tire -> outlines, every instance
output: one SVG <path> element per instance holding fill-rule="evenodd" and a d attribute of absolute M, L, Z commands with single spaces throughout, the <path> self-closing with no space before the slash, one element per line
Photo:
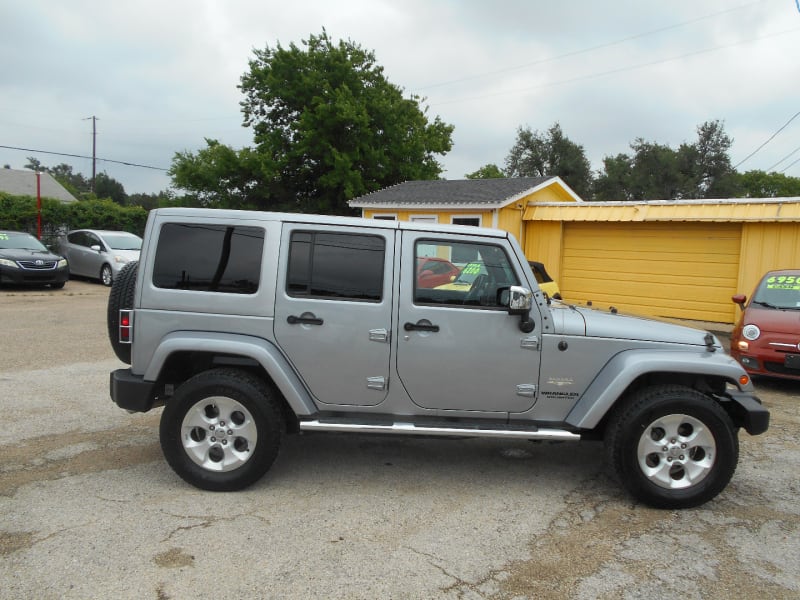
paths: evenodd
<path fill-rule="evenodd" d="M 737 466 L 739 449 L 737 431 L 726 411 L 714 400 L 691 388 L 674 385 L 647 387 L 633 394 L 612 414 L 606 430 L 606 449 L 609 465 L 616 476 L 634 497 L 656 508 L 678 509 L 698 506 L 714 498 L 727 486 Z"/>
<path fill-rule="evenodd" d="M 124 344 L 119 341 L 119 310 L 124 309 L 132 309 L 138 269 L 138 262 L 134 261 L 125 265 L 113 282 L 109 295 L 107 314 L 107 320 L 109 340 L 116 356 L 123 362 L 127 364 L 131 364 L 131 344 Z"/>
<path fill-rule="evenodd" d="M 59 282 L 51 284 L 50 285 L 51 289 L 59 290 L 64 288 L 66 282 Z"/>
<path fill-rule="evenodd" d="M 259 378 L 246 372 L 233 369 L 215 369 L 198 374 L 179 387 L 173 398 L 167 402 L 160 421 L 160 440 L 163 454 L 172 468 L 182 479 L 198 488 L 211 491 L 236 491 L 251 485 L 263 476 L 273 463 L 278 453 L 284 428 L 282 415 L 275 391 Z"/>
<path fill-rule="evenodd" d="M 113 273 L 110 265 L 106 264 L 102 265 L 99 277 L 101 282 L 107 287 L 111 287 L 113 283 Z"/>

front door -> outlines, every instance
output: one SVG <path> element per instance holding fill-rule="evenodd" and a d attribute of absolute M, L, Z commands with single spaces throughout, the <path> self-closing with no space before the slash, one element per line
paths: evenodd
<path fill-rule="evenodd" d="M 387 396 L 391 348 L 391 317 L 395 229 L 344 229 L 321 225 L 287 224 L 283 227 L 281 248 L 289 248 L 288 256 L 281 256 L 283 278 L 278 283 L 274 328 L 276 340 L 316 399 L 332 407 L 348 405 L 375 406 Z"/>
<path fill-rule="evenodd" d="M 445 235 L 435 236 L 421 232 L 404 231 L 402 242 L 403 269 L 401 273 L 398 331 L 397 369 L 402 382 L 414 403 L 428 409 L 491 412 L 523 412 L 535 404 L 540 360 L 536 338 L 541 335 L 541 322 L 537 313 L 531 315 L 537 325 L 529 335 L 519 330 L 519 317 L 511 316 L 501 304 L 502 289 L 512 285 L 526 285 L 520 265 L 514 259 L 510 241 L 500 238 L 494 243 L 475 242 L 474 238 Z M 427 289 L 416 277 L 413 267 L 420 257 L 438 256 L 461 268 L 461 273 L 450 283 Z"/>

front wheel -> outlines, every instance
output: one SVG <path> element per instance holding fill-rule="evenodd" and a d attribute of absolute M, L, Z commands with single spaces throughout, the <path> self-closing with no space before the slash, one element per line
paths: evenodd
<path fill-rule="evenodd" d="M 274 391 L 258 378 L 246 372 L 233 369 L 216 369 L 198 374 L 179 387 L 173 398 L 167 402 L 160 421 L 160 441 L 165 458 L 176 473 L 187 482 L 199 488 L 214 491 L 234 491 L 249 486 L 260 478 L 270 467 L 277 455 L 283 430 L 282 416 Z"/>
<path fill-rule="evenodd" d="M 101 269 L 100 275 L 100 279 L 103 285 L 108 287 L 112 286 L 113 280 L 113 274 L 111 266 L 108 264 L 104 264 Z"/>
<path fill-rule="evenodd" d="M 606 445 L 609 462 L 615 474 L 632 494 L 646 503 L 659 508 L 686 508 L 700 505 L 712 499 L 724 489 L 732 477 L 738 461 L 739 450 L 736 429 L 727 413 L 717 402 L 694 389 L 681 386 L 660 386 L 641 389 L 632 395 L 611 415 L 606 434 Z"/>

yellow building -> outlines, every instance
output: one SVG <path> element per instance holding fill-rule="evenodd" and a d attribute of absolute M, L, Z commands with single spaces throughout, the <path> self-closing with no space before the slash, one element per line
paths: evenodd
<path fill-rule="evenodd" d="M 764 271 L 780 268 L 800 268 L 800 198 L 585 203 L 558 177 L 453 181 L 408 182 L 351 201 L 351 206 L 361 208 L 364 217 L 479 225 L 503 229 L 518 237 L 528 259 L 542 261 L 559 285 L 567 302 L 584 303 L 647 315 L 730 323 L 736 319 L 738 307 L 730 301 L 734 293 L 750 293 Z"/>

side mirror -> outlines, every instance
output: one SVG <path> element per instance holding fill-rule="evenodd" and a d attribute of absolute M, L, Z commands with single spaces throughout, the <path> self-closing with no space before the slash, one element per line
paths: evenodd
<path fill-rule="evenodd" d="M 744 310 L 744 305 L 746 302 L 746 295 L 741 294 L 737 294 L 737 295 L 732 296 L 732 301 L 736 304 L 743 310 Z"/>
<path fill-rule="evenodd" d="M 534 321 L 530 319 L 530 312 L 533 301 L 533 294 L 529 289 L 519 286 L 510 286 L 509 288 L 503 289 L 498 292 L 500 296 L 500 304 L 507 307 L 509 315 L 520 315 L 520 320 L 519 327 L 522 332 L 529 333 L 534 329 L 535 325 Z"/>
<path fill-rule="evenodd" d="M 100 245 L 96 244 L 90 246 L 90 249 L 96 252 L 100 253 L 102 249 Z"/>

